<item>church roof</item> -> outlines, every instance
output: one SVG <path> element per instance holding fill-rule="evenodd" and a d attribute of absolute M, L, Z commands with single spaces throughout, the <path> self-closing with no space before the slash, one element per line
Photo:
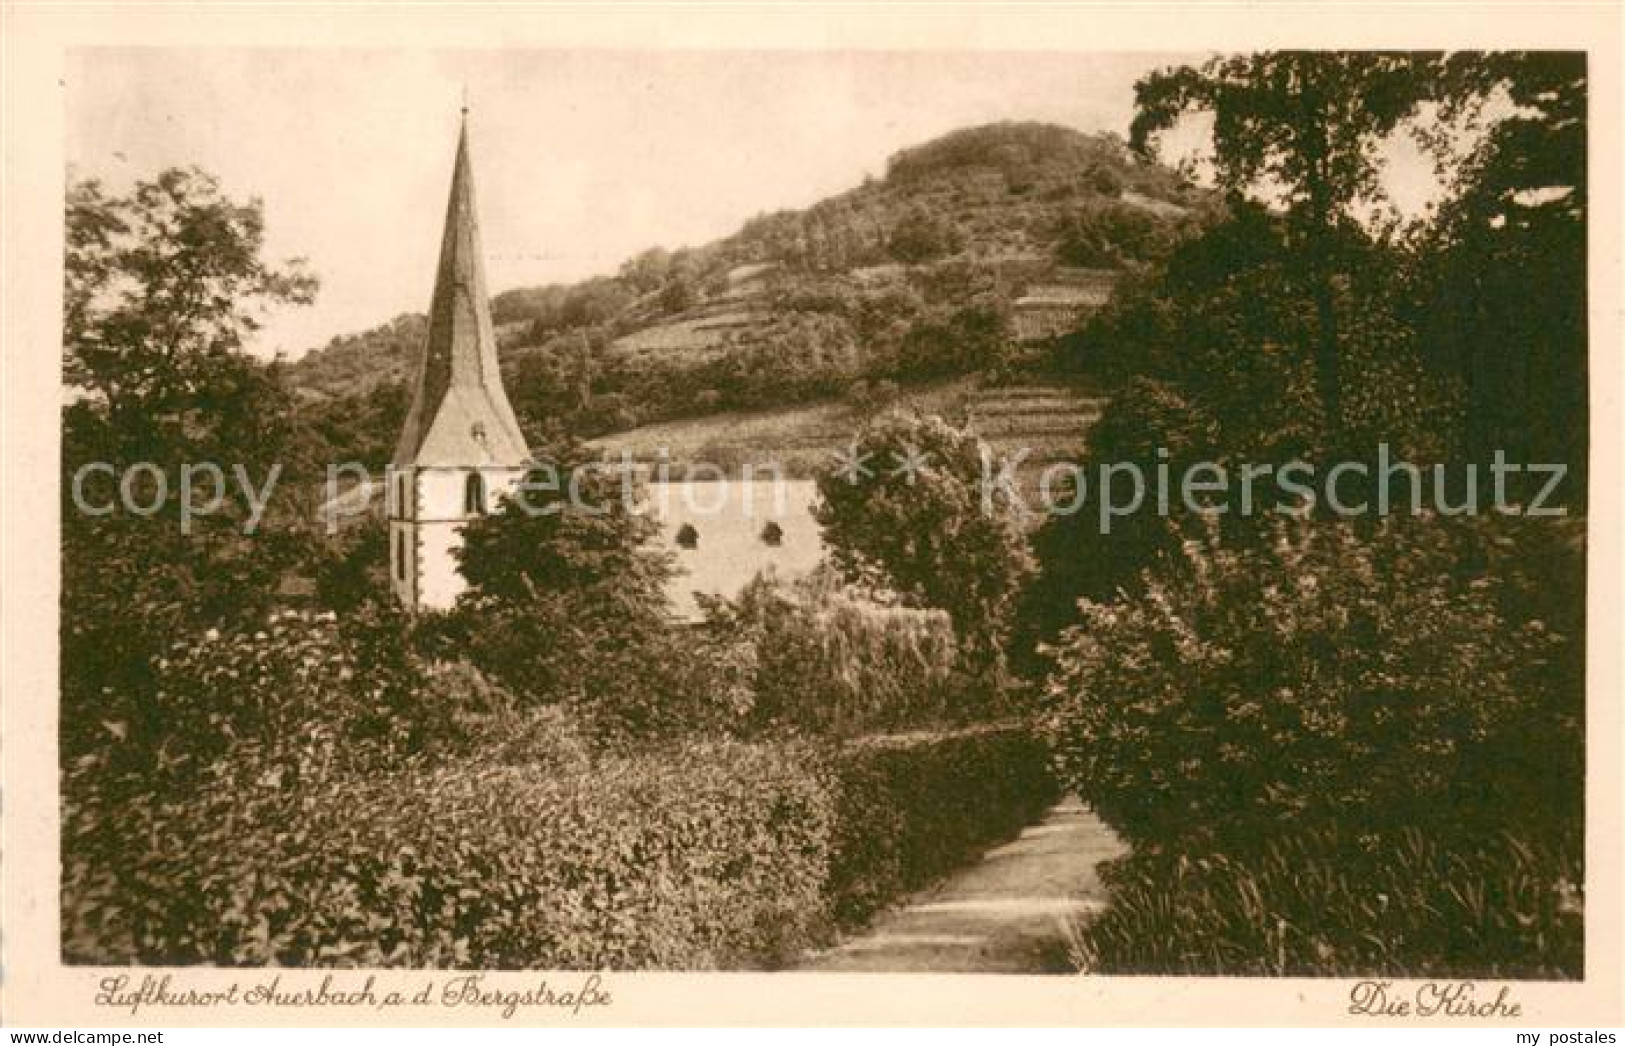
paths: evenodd
<path fill-rule="evenodd" d="M 437 466 L 522 465 L 531 457 L 502 384 L 485 282 L 465 119 L 459 139 L 426 338 L 420 362 L 414 399 L 393 458 L 394 465 Z"/>

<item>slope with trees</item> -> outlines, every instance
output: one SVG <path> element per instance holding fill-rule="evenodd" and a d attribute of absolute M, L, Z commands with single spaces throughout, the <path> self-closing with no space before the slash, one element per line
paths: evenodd
<path fill-rule="evenodd" d="M 757 216 L 733 235 L 702 247 L 647 250 L 624 263 L 616 274 L 572 285 L 508 290 L 493 299 L 505 374 L 518 414 L 534 432 L 547 422 L 586 438 L 663 420 L 865 396 L 878 383 L 906 386 L 971 373 L 998 375 L 1047 361 L 1018 351 L 1009 328 L 1010 304 L 1030 285 L 1070 268 L 1129 270 L 1145 267 L 1214 216 L 1214 199 L 1168 168 L 1136 155 L 1121 139 L 1037 123 L 1003 123 L 959 131 L 892 156 L 886 175 L 807 208 Z M 294 363 L 290 372 L 313 424 L 341 438 L 359 416 L 387 423 L 372 388 L 404 381 L 414 350 L 415 317 L 401 317 L 370 332 L 337 340 Z M 355 446 L 369 454 L 382 440 L 354 432 Z"/>

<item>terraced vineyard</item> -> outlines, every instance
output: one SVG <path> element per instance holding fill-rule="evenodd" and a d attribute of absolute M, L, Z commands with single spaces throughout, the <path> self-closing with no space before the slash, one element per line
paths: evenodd
<path fill-rule="evenodd" d="M 617 459 L 624 453 L 641 464 L 669 463 L 672 475 L 685 475 L 702 462 L 735 475 L 743 465 L 777 465 L 787 477 L 810 477 L 847 443 L 874 412 L 838 400 L 795 409 L 728 413 L 647 426 L 601 438 L 591 444 L 607 458 Z M 1034 496 L 1044 466 L 1079 459 L 1090 427 L 1099 418 L 1107 400 L 1093 391 L 1055 384 L 984 386 L 978 378 L 965 378 L 904 391 L 893 404 L 899 408 L 938 414 L 957 424 L 967 424 L 985 438 L 1001 459 L 1026 453 L 1016 474 L 1028 498 Z"/>
<path fill-rule="evenodd" d="M 1088 432 L 1104 411 L 1107 399 L 1091 391 L 1064 386 L 1035 384 L 982 389 L 970 399 L 966 421 L 1004 458 L 1023 455 L 1014 473 L 1023 496 L 1031 504 L 1038 505 L 1040 478 L 1047 467 L 1062 462 L 1078 462 L 1085 449 Z"/>
<path fill-rule="evenodd" d="M 720 353 L 726 346 L 730 332 L 751 330 L 765 323 L 772 315 L 764 309 L 730 307 L 726 305 L 700 309 L 677 319 L 648 326 L 623 336 L 612 343 L 610 352 L 629 361 L 652 355 L 658 356 L 683 355 L 691 363 L 702 362 Z"/>

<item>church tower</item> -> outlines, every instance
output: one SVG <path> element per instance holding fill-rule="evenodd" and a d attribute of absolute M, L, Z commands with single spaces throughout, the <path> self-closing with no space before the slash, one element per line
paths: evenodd
<path fill-rule="evenodd" d="M 494 509 L 498 498 L 522 480 L 530 454 L 502 384 L 487 296 L 475 208 L 465 108 L 458 144 L 426 337 L 413 401 L 392 460 L 387 498 L 389 516 L 391 589 L 408 608 L 448 608 L 465 586 L 453 552 L 460 546 L 462 526 L 470 519 Z"/>

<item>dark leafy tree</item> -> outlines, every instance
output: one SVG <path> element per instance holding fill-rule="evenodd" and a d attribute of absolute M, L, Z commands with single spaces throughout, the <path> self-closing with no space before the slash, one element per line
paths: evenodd
<path fill-rule="evenodd" d="M 1212 113 L 1214 157 L 1221 186 L 1233 191 L 1277 191 L 1283 200 L 1310 282 L 1318 326 L 1315 355 L 1317 389 L 1328 425 L 1336 433 L 1342 422 L 1339 319 L 1336 288 L 1339 230 L 1352 221 L 1350 207 L 1379 193 L 1375 145 L 1397 128 L 1429 94 L 1435 57 L 1410 52 L 1262 52 L 1214 59 L 1198 67 L 1184 66 L 1155 72 L 1136 85 L 1137 113 L 1130 132 L 1135 149 L 1148 150 L 1157 134 L 1171 127 L 1187 112 Z"/>
<path fill-rule="evenodd" d="M 71 186 L 66 207 L 64 350 L 68 380 L 85 394 L 64 411 L 62 535 L 62 714 L 64 750 L 83 752 L 121 736 L 129 743 L 164 730 L 150 702 L 155 662 L 169 643 L 212 626 L 249 621 L 273 605 L 283 573 L 304 555 L 276 502 L 252 537 L 243 531 L 250 514 L 238 484 L 229 482 L 215 511 L 181 526 L 178 485 L 183 462 L 245 465 L 256 483 L 263 483 L 273 466 L 291 464 L 305 452 L 279 372 L 238 352 L 266 304 L 309 302 L 316 283 L 296 265 L 276 270 L 261 260 L 263 220 L 259 203 L 234 203 L 204 172 L 171 170 L 137 186 L 128 197 L 112 197 L 93 181 Z M 137 462 L 150 466 L 131 487 L 150 514 L 133 514 L 114 505 L 114 481 L 105 470 L 85 473 L 82 504 L 74 500 L 74 479 L 87 464 L 121 469 Z M 215 491 L 205 488 L 196 499 L 206 503 Z M 160 474 L 169 497 L 158 501 Z"/>
<path fill-rule="evenodd" d="M 1510 113 L 1495 121 L 1456 173 L 1454 191 L 1417 251 L 1414 323 L 1436 364 L 1458 376 L 1463 392 L 1466 453 L 1471 460 L 1486 461 L 1499 449 L 1512 460 L 1566 463 L 1575 481 L 1560 493 L 1574 502 L 1583 502 L 1588 424 L 1586 252 L 1587 182 L 1586 65 L 1582 53 L 1515 53 L 1451 55 L 1443 92 L 1450 115 L 1472 120 L 1495 98 L 1509 103 Z"/>
<path fill-rule="evenodd" d="M 593 466 L 584 448 L 567 441 L 537 450 L 538 464 L 527 476 L 527 486 L 502 500 L 497 512 L 471 521 L 464 529 L 460 566 L 474 596 L 523 601 L 536 595 L 586 589 L 622 591 L 629 603 L 653 609 L 664 608 L 664 587 L 672 567 L 667 558 L 646 547 L 656 524 L 625 501 L 621 476 Z"/>
<path fill-rule="evenodd" d="M 585 427 L 585 415 L 593 401 L 591 382 L 595 370 L 593 342 L 584 330 L 579 329 L 551 337 L 540 349 L 521 356 L 511 370 L 508 381 L 514 407 L 528 440 L 544 446 L 548 441 L 548 427 L 566 427 L 578 432 Z"/>
<path fill-rule="evenodd" d="M 982 674 L 1001 667 L 1017 597 L 1033 568 L 1022 526 L 1017 494 L 998 482 L 997 470 L 984 463 L 985 446 L 972 434 L 938 419 L 892 413 L 875 422 L 858 437 L 851 450 L 854 468 L 819 477 L 821 503 L 816 512 L 836 566 L 851 582 L 898 597 L 906 605 L 940 609 L 949 615 L 970 668 Z"/>
<path fill-rule="evenodd" d="M 922 206 L 917 206 L 906 213 L 891 230 L 887 246 L 893 257 L 904 263 L 917 264 L 937 259 L 958 250 L 963 238 L 949 219 Z"/>
<path fill-rule="evenodd" d="M 1062 263 L 1075 266 L 1113 268 L 1135 263 L 1160 260 L 1177 240 L 1179 229 L 1141 209 L 1114 201 L 1091 200 L 1062 218 L 1058 230 L 1061 240 L 1057 253 Z"/>
<path fill-rule="evenodd" d="M 390 461 L 410 403 L 411 389 L 404 383 L 384 382 L 365 392 L 354 393 L 332 400 L 298 404 L 293 408 L 300 424 L 316 442 L 323 463 L 357 463 L 372 471 L 381 470 Z"/>
<path fill-rule="evenodd" d="M 671 554 L 649 546 L 657 525 L 625 500 L 621 476 L 587 466 L 581 447 L 563 442 L 540 450 L 525 493 L 504 499 L 498 512 L 467 524 L 460 559 L 470 587 L 447 618 L 426 625 L 426 643 L 470 660 L 529 704 L 557 704 L 578 710 L 599 738 L 646 737 L 702 728 L 709 723 L 720 699 L 707 674 L 707 653 L 670 618 L 666 586 L 675 570 Z"/>
<path fill-rule="evenodd" d="M 671 267 L 671 252 L 659 247 L 646 250 L 621 265 L 617 275 L 619 280 L 637 294 L 645 294 L 659 289 L 666 279 Z"/>
<path fill-rule="evenodd" d="M 109 196 L 95 181 L 73 184 L 67 199 L 64 310 L 65 371 L 68 381 L 98 399 L 115 431 L 144 437 L 163 425 L 176 425 L 221 374 L 221 361 L 242 347 L 246 337 L 259 327 L 267 305 L 310 303 L 318 284 L 298 260 L 276 267 L 263 260 L 264 218 L 260 202 L 237 203 L 223 194 L 216 179 L 196 168 L 166 170 L 151 181 L 138 183 L 128 197 Z"/>

